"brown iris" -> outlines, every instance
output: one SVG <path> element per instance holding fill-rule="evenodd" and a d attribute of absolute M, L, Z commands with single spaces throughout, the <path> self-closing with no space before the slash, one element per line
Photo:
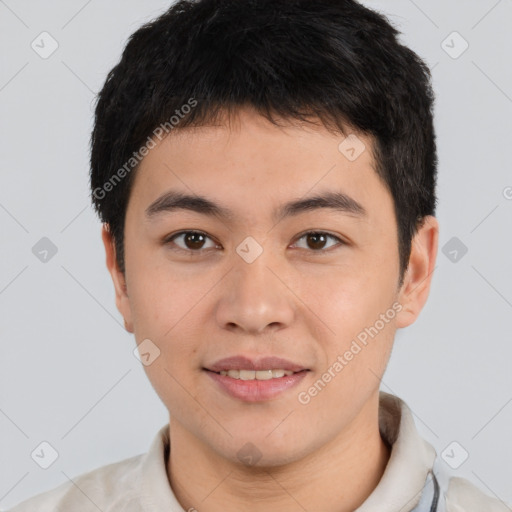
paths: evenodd
<path fill-rule="evenodd" d="M 310 233 L 306 235 L 307 239 L 308 246 L 313 249 L 322 249 L 324 246 L 327 238 L 325 234 L 319 233 Z"/>
<path fill-rule="evenodd" d="M 204 234 L 191 232 L 183 235 L 184 242 L 188 249 L 201 249 L 203 244 L 204 244 L 205 238 Z"/>

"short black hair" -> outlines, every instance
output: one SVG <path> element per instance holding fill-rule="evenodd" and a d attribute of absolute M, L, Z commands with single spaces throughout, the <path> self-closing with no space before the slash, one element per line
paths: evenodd
<path fill-rule="evenodd" d="M 399 287 L 407 269 L 413 237 L 428 215 L 435 215 L 437 162 L 433 115 L 434 96 L 429 68 L 418 55 L 399 42 L 400 33 L 385 16 L 352 0 L 178 0 L 163 14 L 141 27 L 130 36 L 119 62 L 110 72 L 97 98 L 94 127 L 91 138 L 91 200 L 102 222 L 106 223 L 114 239 L 119 268 L 124 274 L 124 220 L 134 174 L 151 140 L 186 126 L 203 126 L 217 121 L 220 114 L 235 113 L 239 107 L 250 106 L 276 125 L 280 119 L 322 123 L 330 131 L 346 134 L 348 129 L 372 136 L 375 170 L 393 197 L 397 225 L 400 266 Z"/>

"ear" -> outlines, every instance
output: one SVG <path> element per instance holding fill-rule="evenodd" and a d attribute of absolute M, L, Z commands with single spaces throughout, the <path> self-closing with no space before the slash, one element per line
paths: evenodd
<path fill-rule="evenodd" d="M 116 306 L 124 319 L 125 329 L 132 334 L 134 331 L 130 304 L 128 296 L 126 282 L 124 274 L 120 271 L 117 263 L 115 245 L 114 240 L 108 226 L 105 222 L 102 227 L 102 239 L 105 247 L 106 257 L 106 264 L 113 281 L 116 297 Z"/>
<path fill-rule="evenodd" d="M 397 328 L 407 327 L 412 324 L 416 320 L 428 298 L 438 248 L 439 226 L 437 219 L 433 216 L 426 216 L 422 225 L 418 230 L 411 243 L 411 252 L 409 260 L 409 264 L 404 276 L 404 281 L 399 293 L 398 299 L 403 308 L 397 315 Z"/>

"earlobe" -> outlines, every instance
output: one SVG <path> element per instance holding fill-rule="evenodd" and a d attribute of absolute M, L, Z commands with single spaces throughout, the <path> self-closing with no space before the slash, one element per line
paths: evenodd
<path fill-rule="evenodd" d="M 104 244 L 106 256 L 106 265 L 112 279 L 114 285 L 116 298 L 116 304 L 117 308 L 123 317 L 125 329 L 130 333 L 134 332 L 130 305 L 125 275 L 121 272 L 117 263 L 116 253 L 114 240 L 109 228 L 108 224 L 104 223 L 102 227 L 102 239 Z"/>
<path fill-rule="evenodd" d="M 422 225 L 418 230 L 412 241 L 409 263 L 399 295 L 399 300 L 402 305 L 402 309 L 397 316 L 397 328 L 407 327 L 413 323 L 417 319 L 427 300 L 429 293 L 435 265 L 438 247 L 439 225 L 437 219 L 433 216 L 426 216 Z"/>

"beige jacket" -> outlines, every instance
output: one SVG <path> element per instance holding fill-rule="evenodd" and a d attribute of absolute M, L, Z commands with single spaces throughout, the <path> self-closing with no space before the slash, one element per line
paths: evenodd
<path fill-rule="evenodd" d="M 431 445 L 421 438 L 416 429 L 410 409 L 399 397 L 380 391 L 379 431 L 392 447 L 391 456 L 381 480 L 373 492 L 356 512 L 475 512 L 512 512 L 504 503 L 486 495 L 467 480 L 448 476 L 446 463 L 439 458 Z M 169 483 L 166 471 L 166 458 L 169 452 L 169 424 L 159 430 L 148 452 L 91 471 L 73 478 L 73 482 L 66 482 L 57 487 L 22 502 L 7 512 L 112 512 L 185 512 L 177 500 Z M 436 480 L 439 492 L 436 499 Z"/>

